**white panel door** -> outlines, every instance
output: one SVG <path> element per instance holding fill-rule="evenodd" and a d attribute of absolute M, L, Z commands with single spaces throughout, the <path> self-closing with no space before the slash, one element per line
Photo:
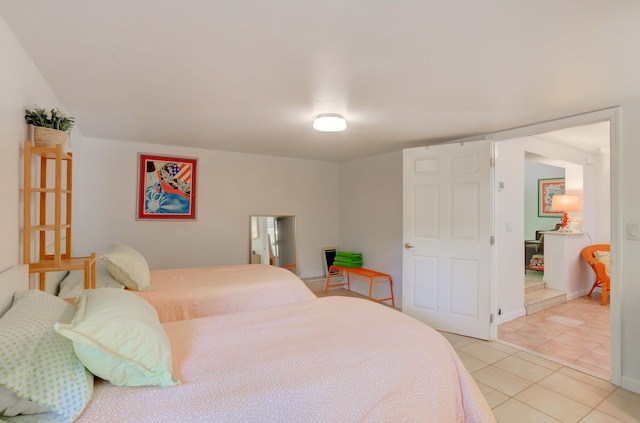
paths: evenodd
<path fill-rule="evenodd" d="M 403 237 L 405 245 L 403 256 L 403 312 L 424 321 L 436 329 L 482 339 L 491 339 L 492 221 L 492 208 L 491 171 L 492 141 L 471 142 L 405 149 L 403 163 Z"/>

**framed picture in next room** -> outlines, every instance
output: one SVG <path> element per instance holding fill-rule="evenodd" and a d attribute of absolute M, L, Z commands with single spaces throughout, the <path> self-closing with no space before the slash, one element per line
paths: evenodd
<path fill-rule="evenodd" d="M 563 217 L 563 212 L 552 211 L 551 207 L 553 195 L 565 193 L 565 178 L 554 178 L 550 179 L 538 179 L 538 217 L 552 217 L 554 218 Z"/>
<path fill-rule="evenodd" d="M 137 219 L 176 220 L 196 220 L 196 196 L 197 158 L 190 158 L 139 153 L 138 186 L 138 206 Z"/>

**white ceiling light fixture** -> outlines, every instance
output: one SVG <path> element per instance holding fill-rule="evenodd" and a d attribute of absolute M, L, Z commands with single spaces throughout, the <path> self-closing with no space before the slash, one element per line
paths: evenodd
<path fill-rule="evenodd" d="M 347 123 L 343 116 L 336 114 L 332 114 L 328 113 L 318 115 L 314 121 L 313 128 L 319 131 L 326 132 L 337 132 L 345 130 L 347 126 Z"/>

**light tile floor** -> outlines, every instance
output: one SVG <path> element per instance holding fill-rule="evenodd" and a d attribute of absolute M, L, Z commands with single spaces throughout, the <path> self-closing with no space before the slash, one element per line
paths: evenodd
<path fill-rule="evenodd" d="M 443 336 L 450 342 L 477 383 L 494 413 L 499 423 L 523 423 L 566 422 L 599 423 L 640 422 L 640 395 L 631 392 L 615 386 L 603 379 L 496 341 L 483 341 L 458 335 L 442 332 Z M 342 295 L 363 297 L 343 289 L 331 290 L 329 295 Z M 315 291 L 317 296 L 325 296 L 321 291 Z"/>
<path fill-rule="evenodd" d="M 498 326 L 498 339 L 520 348 L 536 353 L 542 354 L 548 357 L 585 370 L 608 380 L 610 376 L 610 314 L 609 305 L 602 306 L 600 293 L 596 290 L 591 298 L 584 296 L 533 314 L 515 319 Z"/>
<path fill-rule="evenodd" d="M 619 388 L 603 379 L 495 341 L 483 341 L 454 334 L 442 333 L 449 341 L 457 352 L 466 368 L 470 371 L 491 407 L 498 422 L 505 423 L 536 422 L 640 422 L 640 395 Z"/>

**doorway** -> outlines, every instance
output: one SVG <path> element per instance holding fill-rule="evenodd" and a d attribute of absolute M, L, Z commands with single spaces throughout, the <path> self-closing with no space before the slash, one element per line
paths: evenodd
<path fill-rule="evenodd" d="M 517 288 L 507 285 L 509 271 L 502 270 L 496 277 L 497 291 L 496 296 L 499 313 L 501 308 L 512 314 L 499 317 L 496 338 L 608 378 L 615 379 L 615 371 L 610 373 L 611 351 L 616 349 L 616 340 L 610 345 L 610 309 L 600 305 L 600 298 L 597 294 L 591 299 L 575 292 L 559 305 L 550 304 L 537 312 L 529 313 L 525 307 L 518 311 L 510 306 L 504 307 L 505 302 L 511 304 L 509 294 L 521 299 L 524 294 L 526 279 L 541 279 L 542 273 L 526 271 L 521 284 L 516 281 Z M 497 147 L 500 158 L 520 150 L 525 151 L 525 159 L 567 169 L 568 188 L 583 197 L 581 212 L 576 214 L 575 218 L 583 218 L 584 225 L 583 230 L 589 234 L 587 243 L 611 243 L 611 199 L 610 189 L 612 177 L 610 173 L 610 123 L 606 121 L 517 138 L 505 137 Z M 521 246 L 523 240 L 534 239 L 536 230 L 544 221 L 526 218 L 526 211 L 531 212 L 524 201 L 525 226 L 514 228 L 510 220 L 514 217 L 498 213 L 496 225 L 499 231 L 501 218 L 507 221 L 506 226 L 516 233 L 516 240 L 522 228 L 523 237 L 518 240 Z M 506 176 L 504 170 L 497 165 L 496 173 L 498 184 L 501 179 L 514 181 Z M 579 183 L 569 183 L 569 178 L 580 173 Z M 530 150 L 528 143 L 542 143 Z M 592 284 L 585 283 L 584 289 L 588 292 Z M 534 221 L 535 229 L 526 221 Z M 498 257 L 497 262 L 503 264 L 502 259 Z M 576 169 L 567 168 L 567 163 Z M 591 130 L 597 134 L 588 135 Z M 546 175 L 555 178 L 560 175 Z M 503 254 L 506 248 L 502 243 Z M 544 153 L 545 143 L 548 151 Z M 603 137 L 606 145 L 601 144 Z"/>

